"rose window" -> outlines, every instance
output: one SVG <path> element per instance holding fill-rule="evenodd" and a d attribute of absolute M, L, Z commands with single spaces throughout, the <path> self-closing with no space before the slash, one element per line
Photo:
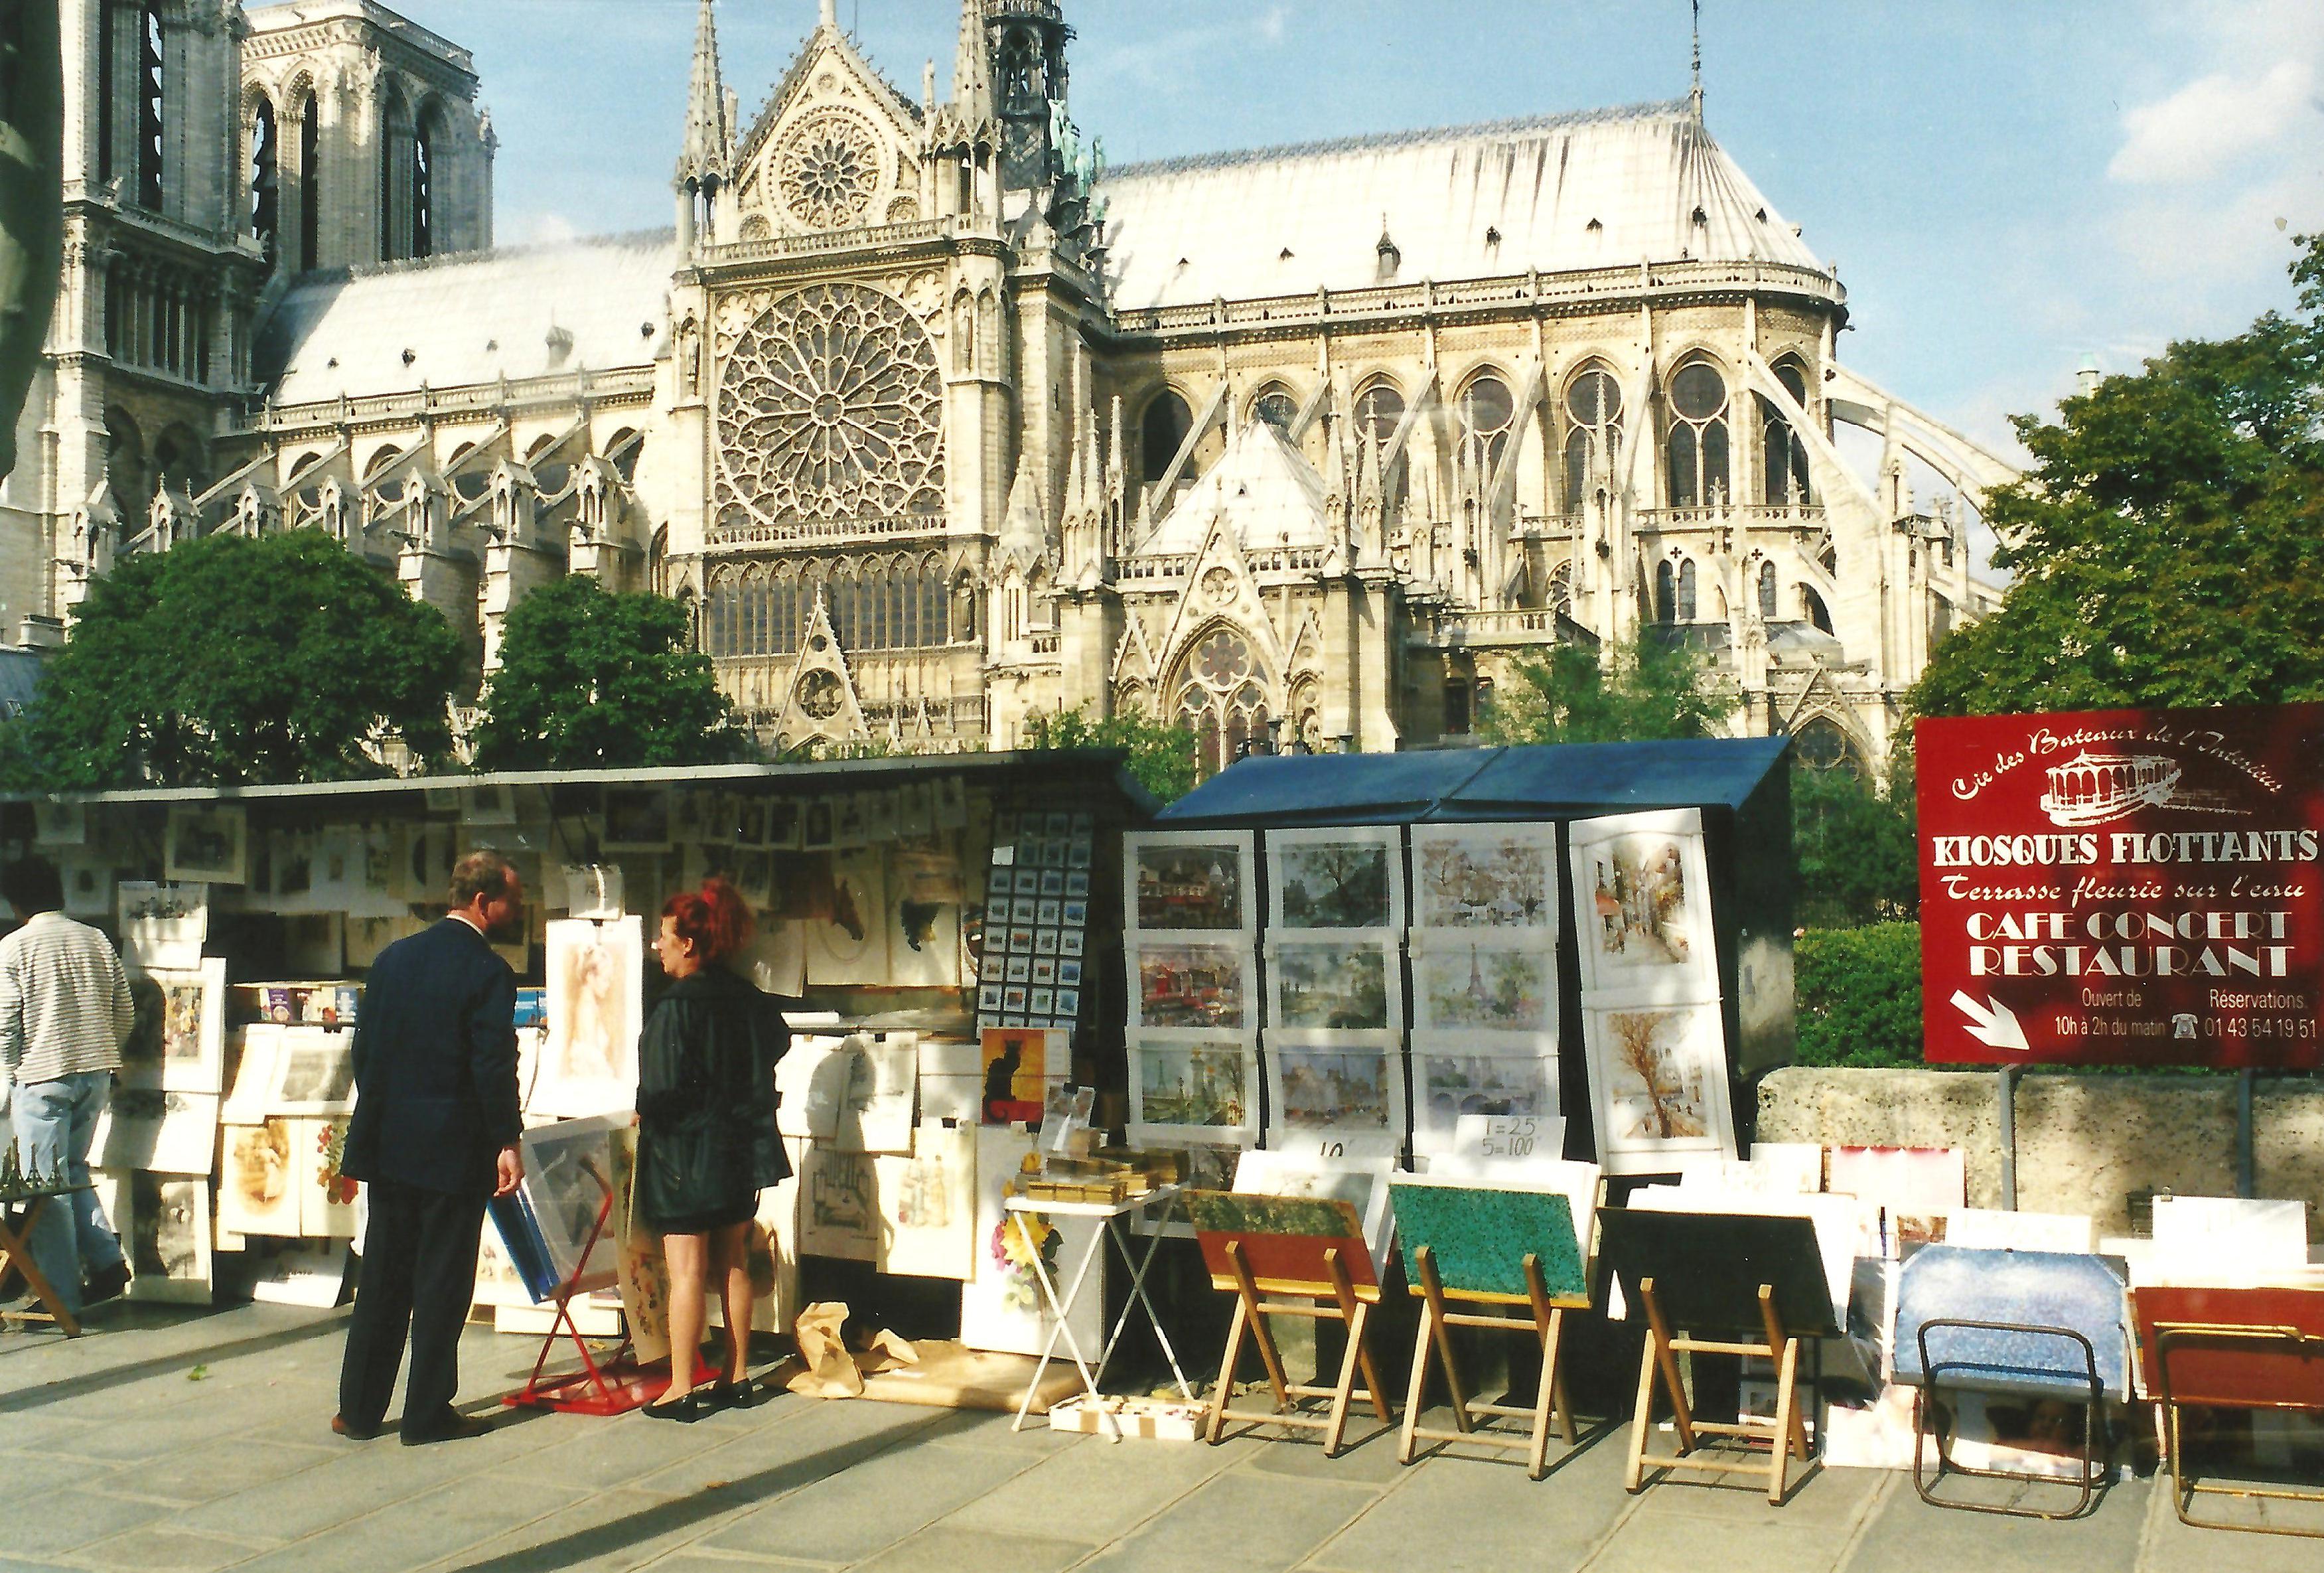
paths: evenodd
<path fill-rule="evenodd" d="M 1232 763 L 1248 745 L 1267 740 L 1269 712 L 1258 666 L 1247 639 L 1222 626 L 1204 636 L 1189 653 L 1175 688 L 1176 721 L 1196 736 L 1198 773 L 1205 778 Z"/>
<path fill-rule="evenodd" d="M 816 230 L 843 227 L 861 221 L 879 182 L 879 151 L 869 128 L 851 115 L 829 109 L 808 116 L 791 136 L 781 155 L 779 178 L 787 207 L 800 223 Z"/>
<path fill-rule="evenodd" d="M 720 480 L 717 514 L 724 528 L 810 521 L 941 515 L 944 505 L 940 375 L 927 333 L 899 302 L 877 291 L 835 283 L 814 287 L 778 300 L 738 337 L 722 376 L 718 421 Z"/>
<path fill-rule="evenodd" d="M 818 722 L 829 721 L 842 708 L 844 698 L 843 687 L 837 676 L 826 669 L 809 671 L 800 681 L 798 694 L 800 708 L 808 717 Z"/>

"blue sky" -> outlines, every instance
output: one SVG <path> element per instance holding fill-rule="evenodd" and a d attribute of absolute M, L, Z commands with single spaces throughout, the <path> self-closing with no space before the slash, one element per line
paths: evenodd
<path fill-rule="evenodd" d="M 1893 392 L 1999 446 L 2008 443 L 2007 412 L 2048 409 L 2088 354 L 2108 370 L 2129 369 L 2173 338 L 2232 333 L 2264 309 L 2289 305 L 2289 234 L 2324 227 L 2324 3 L 2281 0 L 1706 0 L 1703 15 L 1707 119 L 1714 134 L 1821 256 L 1838 261 L 1854 314 L 1841 357 Z M 1078 35 L 1072 55 L 1074 115 L 1117 162 L 1680 97 L 1687 87 L 1686 0 L 1065 0 Z M 669 225 L 696 0 L 389 0 L 399 11 L 473 49 L 499 135 L 498 224 L 503 242 Z M 934 56 L 945 91 L 957 13 L 956 0 L 839 0 L 840 17 L 894 82 L 917 96 L 922 60 Z M 724 64 L 749 122 L 816 20 L 816 0 L 721 0 Z"/>

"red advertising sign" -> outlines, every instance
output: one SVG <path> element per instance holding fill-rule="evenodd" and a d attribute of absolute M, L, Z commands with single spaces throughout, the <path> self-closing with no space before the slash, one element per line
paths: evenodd
<path fill-rule="evenodd" d="M 2121 711 L 1922 720 L 1916 729 L 1926 1059 L 1934 1062 L 2079 1062 L 2312 1069 L 2324 1062 L 2324 704 L 2234 709 Z"/>

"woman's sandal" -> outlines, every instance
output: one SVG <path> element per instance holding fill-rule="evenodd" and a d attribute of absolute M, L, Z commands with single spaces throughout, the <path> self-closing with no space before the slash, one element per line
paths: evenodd
<path fill-rule="evenodd" d="M 641 1412 L 650 1419 L 678 1423 L 694 1423 L 708 1411 L 705 1394 L 698 1391 L 690 1391 L 675 1399 L 652 1402 L 641 1406 Z"/>

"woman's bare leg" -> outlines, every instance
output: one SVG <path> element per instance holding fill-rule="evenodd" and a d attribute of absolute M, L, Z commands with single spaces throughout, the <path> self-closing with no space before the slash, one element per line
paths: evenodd
<path fill-rule="evenodd" d="M 739 1384 L 748 1379 L 750 1339 L 754 1301 L 750 1272 L 749 1247 L 752 1225 L 748 1221 L 720 1230 L 714 1239 L 717 1268 L 723 1272 L 724 1314 L 726 1336 L 725 1381 Z"/>
<path fill-rule="evenodd" d="M 705 1280 L 710 1236 L 700 1235 L 669 1235 L 663 1241 L 670 1283 L 668 1325 L 671 1381 L 663 1402 L 674 1402 L 691 1392 L 696 1383 L 696 1366 L 705 1328 Z"/>

